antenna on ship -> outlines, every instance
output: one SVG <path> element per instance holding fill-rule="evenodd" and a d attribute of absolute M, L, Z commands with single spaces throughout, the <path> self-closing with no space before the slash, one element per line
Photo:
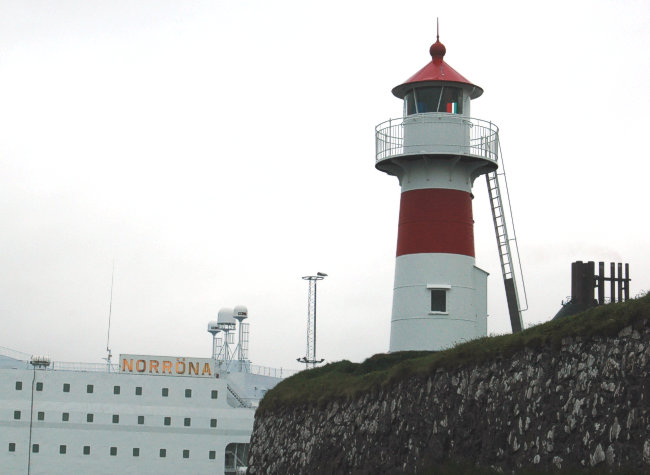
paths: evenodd
<path fill-rule="evenodd" d="M 208 325 L 208 332 L 213 335 L 213 357 L 216 361 L 218 366 L 228 370 L 234 351 L 229 347 L 234 344 L 234 332 L 236 328 L 236 322 L 233 316 L 235 311 L 231 308 L 221 308 L 218 313 L 217 321 L 211 321 Z M 218 334 L 223 332 L 223 338 Z"/>
<path fill-rule="evenodd" d="M 115 261 L 113 260 L 112 266 L 111 285 L 109 306 L 108 325 L 107 340 L 106 349 L 107 353 L 107 357 L 103 359 L 107 360 L 107 368 L 110 373 L 111 367 L 111 363 L 112 355 L 110 347 L 110 333 L 112 310 L 113 287 L 114 285 L 114 273 Z"/>
<path fill-rule="evenodd" d="M 242 322 L 248 317 L 248 311 L 246 306 L 238 305 L 233 308 L 233 317 L 238 323 L 238 344 L 233 353 L 233 357 L 236 355 L 239 365 L 239 372 L 248 372 L 251 366 L 247 364 L 248 358 L 249 332 L 249 324 Z"/>

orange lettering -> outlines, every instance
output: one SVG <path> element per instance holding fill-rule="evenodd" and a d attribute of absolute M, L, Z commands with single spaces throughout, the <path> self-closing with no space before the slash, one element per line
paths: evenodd
<path fill-rule="evenodd" d="M 194 369 L 194 375 L 198 375 L 199 369 L 199 363 L 197 363 L 189 362 L 189 367 L 188 374 L 191 374 Z"/>
<path fill-rule="evenodd" d="M 207 374 L 211 376 L 211 371 L 209 363 L 205 362 L 204 365 L 203 369 L 202 374 L 203 375 Z"/>
<path fill-rule="evenodd" d="M 133 370 L 133 359 L 127 360 L 128 359 L 123 359 L 122 362 L 122 370 L 123 372 L 127 370 L 127 369 L 132 372 Z"/>
<path fill-rule="evenodd" d="M 163 374 L 166 372 L 170 374 L 171 374 L 172 362 L 170 361 L 163 361 L 162 368 L 162 372 Z"/>
<path fill-rule="evenodd" d="M 156 360 L 150 360 L 150 367 L 149 372 L 151 373 L 153 372 L 158 373 L 159 362 Z"/>
<path fill-rule="evenodd" d="M 135 366 L 137 372 L 144 372 L 146 369 L 146 362 L 143 360 L 137 360 Z"/>

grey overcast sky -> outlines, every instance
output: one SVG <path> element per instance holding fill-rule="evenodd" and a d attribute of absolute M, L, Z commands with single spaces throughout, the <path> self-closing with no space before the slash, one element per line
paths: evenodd
<path fill-rule="evenodd" d="M 251 317 L 251 358 L 255 364 L 296 369 L 295 358 L 305 354 L 306 284 L 299 277 L 320 271 L 330 274 L 319 286 L 318 350 L 326 360 L 361 360 L 388 347 L 399 196 L 398 180 L 374 170 L 374 126 L 401 113 L 401 104 L 389 91 L 427 64 L 438 16 L 448 64 L 486 91 L 472 106 L 472 116 L 495 122 L 500 130 L 530 307 L 523 317 L 527 325 L 550 319 L 570 292 L 570 263 L 577 259 L 630 262 L 633 295 L 650 288 L 648 203 L 650 72 L 650 2 L 646 1 L 352 1 L 13 1 L 1 0 L 0 13 L 0 345 L 62 361 L 100 361 L 105 355 L 112 265 L 115 261 L 111 342 L 112 352 L 209 357 L 211 340 L 205 328 L 221 307 L 247 304 Z M 509 325 L 484 179 L 475 182 L 476 264 L 489 272 L 489 332 L 504 333 Z"/>

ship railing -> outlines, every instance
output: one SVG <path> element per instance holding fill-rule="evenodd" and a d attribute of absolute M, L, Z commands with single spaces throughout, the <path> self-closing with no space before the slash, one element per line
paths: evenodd
<path fill-rule="evenodd" d="M 255 365 L 250 365 L 250 373 L 253 374 L 278 378 L 286 378 L 291 376 L 299 372 L 299 370 L 294 370 L 283 368 L 277 368 Z"/>
<path fill-rule="evenodd" d="M 0 356 L 4 356 L 13 359 L 26 362 L 30 361 L 31 356 L 30 354 L 11 349 L 11 348 L 0 346 Z"/>
<path fill-rule="evenodd" d="M 414 119 L 418 121 L 419 126 L 430 127 L 433 137 L 438 137 L 440 134 L 434 133 L 436 129 L 451 124 L 457 125 L 461 122 L 468 134 L 463 144 L 455 143 L 444 143 L 444 140 L 429 144 L 445 151 L 453 149 L 458 150 L 459 154 L 477 157 L 490 160 L 496 162 L 498 158 L 498 128 L 494 123 L 480 119 L 461 116 L 456 114 L 434 113 L 407 115 L 406 122 L 410 119 Z M 376 126 L 376 162 L 391 158 L 409 154 L 404 147 L 404 134 L 405 118 L 396 118 L 387 120 Z"/>
<path fill-rule="evenodd" d="M 119 364 L 95 363 L 71 362 L 64 362 L 52 361 L 47 370 L 68 371 L 97 372 L 119 372 Z"/>
<path fill-rule="evenodd" d="M 115 364 L 108 365 L 107 363 L 94 363 L 72 362 L 66 362 L 52 361 L 49 365 L 42 368 L 48 371 L 56 370 L 67 371 L 103 372 L 119 372 L 119 365 Z M 0 346 L 0 355 L 5 356 L 24 363 L 26 367 L 31 368 L 30 362 L 33 358 L 30 354 L 11 349 L 6 347 Z"/>
<path fill-rule="evenodd" d="M 47 370 L 68 371 L 103 372 L 120 372 L 119 364 L 96 363 L 70 362 L 52 361 Z M 278 378 L 287 378 L 299 372 L 299 370 L 279 368 L 248 364 L 249 372 L 253 374 Z M 5 356 L 23 362 L 28 366 L 31 356 L 29 353 L 20 352 L 7 347 L 0 346 L 0 355 Z"/>

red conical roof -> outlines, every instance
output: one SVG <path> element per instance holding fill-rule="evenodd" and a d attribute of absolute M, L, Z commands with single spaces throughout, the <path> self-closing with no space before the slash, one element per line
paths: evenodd
<path fill-rule="evenodd" d="M 454 83 L 470 91 L 470 98 L 474 99 L 480 96 L 484 92 L 481 88 L 471 83 L 464 77 L 445 62 L 443 58 L 446 53 L 446 47 L 438 40 L 431 46 L 429 51 L 432 57 L 432 61 L 411 77 L 404 83 L 392 89 L 392 93 L 402 100 L 408 91 L 417 85 L 427 85 L 425 83 L 439 83 L 434 85 L 440 85 L 439 82 L 445 82 Z"/>

